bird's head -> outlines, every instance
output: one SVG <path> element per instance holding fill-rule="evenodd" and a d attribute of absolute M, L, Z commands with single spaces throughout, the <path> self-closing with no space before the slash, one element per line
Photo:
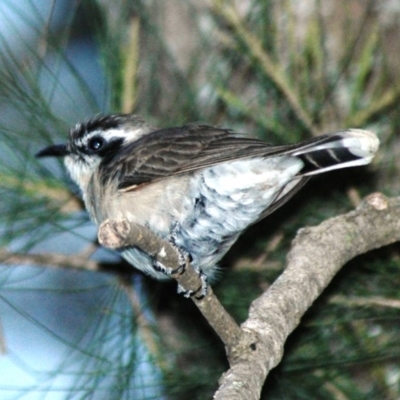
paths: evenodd
<path fill-rule="evenodd" d="M 116 114 L 107 116 L 98 116 L 83 123 L 77 124 L 74 128 L 70 129 L 68 143 L 62 144 L 52 145 L 43 149 L 36 154 L 36 157 L 64 157 L 64 161 L 67 169 L 72 178 L 82 191 L 84 190 L 91 177 L 101 163 L 121 152 L 125 146 L 137 140 L 144 135 L 155 129 L 145 122 L 141 117 L 131 114 Z"/>

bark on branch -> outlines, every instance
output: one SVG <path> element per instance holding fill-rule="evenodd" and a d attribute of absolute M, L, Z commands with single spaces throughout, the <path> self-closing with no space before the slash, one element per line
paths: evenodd
<path fill-rule="evenodd" d="M 294 240 L 285 271 L 266 292 L 253 302 L 249 312 L 249 317 L 239 328 L 223 308 L 213 294 L 211 289 L 203 300 L 192 299 L 222 339 L 226 347 L 231 367 L 221 378 L 220 386 L 213 399 L 258 399 L 264 382 L 270 370 L 278 364 L 282 357 L 284 344 L 289 334 L 295 329 L 303 315 L 345 263 L 356 256 L 371 250 L 400 240 L 400 198 L 388 199 L 379 192 L 367 197 L 356 210 L 338 217 L 330 219 L 316 227 L 301 229 Z M 99 242 L 108 247 L 115 248 L 134 245 L 158 258 L 167 267 L 176 268 L 178 259 L 172 247 L 145 228 L 130 224 L 126 221 L 107 221 L 99 228 Z M 196 274 L 190 267 L 184 274 L 172 276 L 186 289 L 197 290 L 200 282 Z"/>

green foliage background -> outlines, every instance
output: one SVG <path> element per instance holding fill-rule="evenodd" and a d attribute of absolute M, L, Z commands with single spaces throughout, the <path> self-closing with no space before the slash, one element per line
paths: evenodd
<path fill-rule="evenodd" d="M 286 254 L 297 229 L 350 210 L 361 197 L 376 190 L 392 196 L 398 195 L 398 139 L 400 83 L 398 76 L 400 47 L 395 38 L 400 32 L 396 18 L 390 19 L 389 1 L 344 1 L 304 1 L 307 12 L 293 1 L 259 0 L 246 1 L 212 0 L 205 2 L 177 0 L 165 2 L 120 0 L 113 2 L 84 0 L 72 3 L 67 22 L 57 29 L 52 26 L 52 17 L 26 12 L 10 1 L 9 8 L 32 28 L 37 40 L 29 40 L 15 31 L 17 46 L 0 37 L 0 98 L 4 116 L 0 117 L 1 145 L 5 155 L 0 161 L 0 218 L 3 264 L 0 276 L 0 300 L 13 308 L 10 292 L 25 290 L 27 294 L 38 289 L 12 278 L 16 270 L 29 267 L 12 265 L 12 255 L 33 254 L 46 239 L 77 237 L 88 246 L 93 238 L 82 234 L 81 228 L 89 225 L 76 192 L 66 176 L 61 164 L 46 164 L 34 159 L 34 153 L 46 144 L 65 139 L 68 127 L 98 112 L 136 112 L 160 126 L 170 126 L 198 120 L 256 135 L 276 144 L 293 142 L 324 132 L 349 128 L 367 128 L 377 133 L 381 141 L 381 151 L 370 167 L 333 173 L 314 180 L 286 206 L 246 232 L 223 262 L 223 279 L 215 287 L 218 297 L 239 322 L 245 320 L 249 303 L 277 277 L 284 266 Z M 59 393 L 57 377 L 68 376 L 70 384 L 60 397 L 69 399 L 134 398 L 210 399 L 220 376 L 227 366 L 222 345 L 191 303 L 175 295 L 175 286 L 146 280 L 138 285 L 133 271 L 114 261 L 114 272 L 55 271 L 45 266 L 31 270 L 32 277 L 45 274 L 68 281 L 63 290 L 54 291 L 51 284 L 44 288 L 62 310 L 65 299 L 92 292 L 97 304 L 82 305 L 87 320 L 67 341 L 62 333 L 51 332 L 23 307 L 14 307 L 19 316 L 66 345 L 65 357 L 55 371 L 30 370 L 37 383 L 20 391 L 22 399 L 40 391 L 45 399 Z M 267 399 L 392 399 L 400 398 L 399 247 L 395 245 L 352 260 L 341 272 L 308 313 L 287 344 L 284 359 L 267 379 L 263 395 Z M 81 35 L 89 36 L 96 45 L 99 77 L 103 97 L 96 97 L 68 54 L 68 46 Z M 155 369 L 139 377 L 138 366 L 144 360 L 138 353 L 139 341 L 146 349 L 145 361 Z M 91 251 L 82 251 L 75 266 L 83 269 Z M 61 96 L 63 112 L 59 113 L 54 101 Z M 62 70 L 70 77 L 66 83 L 59 80 Z M 5 348 L 10 332 L 4 329 Z M 82 280 L 94 282 L 92 286 L 81 285 Z M 42 18 L 40 28 L 32 21 Z"/>

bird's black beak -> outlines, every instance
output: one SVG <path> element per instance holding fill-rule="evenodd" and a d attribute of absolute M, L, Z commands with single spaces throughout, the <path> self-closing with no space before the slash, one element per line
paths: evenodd
<path fill-rule="evenodd" d="M 58 145 L 53 145 L 45 148 L 38 152 L 35 156 L 40 158 L 41 157 L 62 157 L 68 155 L 70 152 L 65 144 L 60 144 Z"/>

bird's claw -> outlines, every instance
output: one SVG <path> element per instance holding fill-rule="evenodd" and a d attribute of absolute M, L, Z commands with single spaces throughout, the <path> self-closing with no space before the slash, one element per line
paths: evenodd
<path fill-rule="evenodd" d="M 200 270 L 201 271 L 197 271 L 201 280 L 201 285 L 198 289 L 194 290 L 189 290 L 185 289 L 182 285 L 178 284 L 177 291 L 178 294 L 182 294 L 184 297 L 188 298 L 195 297 L 195 299 L 200 300 L 204 298 L 207 294 L 208 290 L 208 286 L 207 279 L 206 275 Z"/>

